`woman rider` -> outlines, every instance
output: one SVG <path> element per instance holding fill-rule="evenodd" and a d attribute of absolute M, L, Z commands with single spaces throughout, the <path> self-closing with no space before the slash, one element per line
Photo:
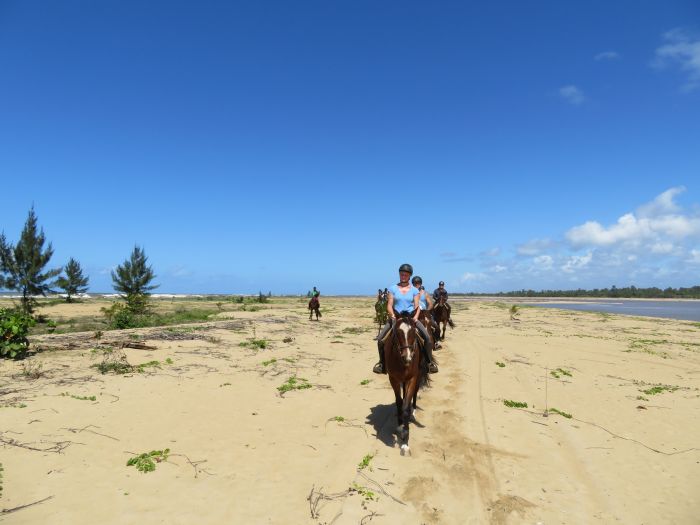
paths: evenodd
<path fill-rule="evenodd" d="M 418 319 L 421 310 L 419 300 L 420 292 L 409 281 L 413 271 L 411 264 L 402 264 L 399 269 L 400 282 L 389 289 L 387 305 L 387 311 L 389 319 L 381 331 L 377 338 L 378 345 L 379 361 L 373 368 L 373 372 L 379 374 L 386 373 L 384 361 L 384 357 L 383 344 L 382 340 L 395 321 L 396 317 L 396 313 L 413 312 L 413 319 L 416 323 L 416 327 L 421 333 L 424 341 L 423 352 L 429 363 L 429 373 L 438 373 L 438 368 L 432 357 L 432 349 L 428 342 L 430 339 L 425 328 Z"/>

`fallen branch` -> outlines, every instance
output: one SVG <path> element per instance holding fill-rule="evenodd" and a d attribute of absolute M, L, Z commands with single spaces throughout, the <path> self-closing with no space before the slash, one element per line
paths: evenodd
<path fill-rule="evenodd" d="M 80 429 L 74 428 L 69 428 L 63 427 L 62 430 L 67 430 L 73 433 L 80 433 L 86 431 L 98 435 L 114 440 L 119 441 L 119 439 L 111 436 L 90 430 L 90 427 L 97 428 L 102 428 L 94 425 L 88 425 Z"/>
<path fill-rule="evenodd" d="M 8 509 L 4 509 L 0 511 L 0 514 L 9 514 L 29 507 L 40 504 L 55 497 L 53 495 L 37 501 L 31 503 Z"/>
<path fill-rule="evenodd" d="M 362 470 L 357 473 L 367 481 L 373 484 L 386 496 L 390 498 L 396 502 L 402 505 L 406 505 L 406 503 L 396 498 L 392 495 L 388 493 L 380 483 L 366 475 Z"/>

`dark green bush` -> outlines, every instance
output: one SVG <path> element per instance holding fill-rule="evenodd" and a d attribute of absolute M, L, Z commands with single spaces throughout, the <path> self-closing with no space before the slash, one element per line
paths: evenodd
<path fill-rule="evenodd" d="M 35 322 L 32 317 L 15 310 L 4 309 L 0 309 L 0 357 L 5 358 L 19 359 L 24 357 L 28 351 L 29 345 L 27 334 L 29 329 Z"/>

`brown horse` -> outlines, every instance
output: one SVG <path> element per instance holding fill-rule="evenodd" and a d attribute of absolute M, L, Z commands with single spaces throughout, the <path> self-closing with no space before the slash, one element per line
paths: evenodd
<path fill-rule="evenodd" d="M 433 350 L 437 350 L 439 347 L 439 338 L 440 334 L 439 327 L 432 317 L 431 311 L 421 310 L 419 317 L 419 321 L 424 325 L 432 340 L 428 342 L 432 345 Z"/>
<path fill-rule="evenodd" d="M 433 308 L 433 318 L 438 325 L 438 334 L 440 330 L 439 326 L 442 322 L 442 331 L 440 339 L 444 341 L 447 324 L 454 329 L 454 324 L 450 318 L 450 313 L 446 305 L 446 301 L 444 296 L 441 296 Z"/>
<path fill-rule="evenodd" d="M 408 445 L 409 435 L 409 422 L 415 410 L 418 390 L 428 383 L 428 363 L 421 353 L 415 322 L 410 315 L 402 315 L 396 319 L 390 336 L 385 339 L 384 346 L 385 365 L 395 396 L 398 422 L 397 433 L 400 442 L 401 455 L 410 454 L 410 449 Z"/>
<path fill-rule="evenodd" d="M 311 299 L 308 304 L 308 308 L 310 312 L 309 316 L 309 320 L 312 320 L 312 316 L 315 311 L 316 315 L 317 322 L 321 316 L 320 309 L 320 303 L 318 297 L 314 295 Z"/>
<path fill-rule="evenodd" d="M 379 328 L 379 333 L 387 321 L 388 320 L 387 305 L 387 301 L 386 297 L 382 294 L 378 294 L 378 298 L 375 304 L 375 320 L 378 324 Z"/>

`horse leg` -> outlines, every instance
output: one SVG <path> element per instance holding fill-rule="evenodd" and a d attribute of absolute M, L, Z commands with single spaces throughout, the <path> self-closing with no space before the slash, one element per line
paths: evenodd
<path fill-rule="evenodd" d="M 402 422 L 402 413 L 401 409 L 402 405 L 401 389 L 401 385 L 398 380 L 390 376 L 390 382 L 395 394 L 395 400 L 397 411 L 397 431 L 401 428 Z"/>
<path fill-rule="evenodd" d="M 447 322 L 445 321 L 443 321 L 442 324 L 443 325 L 442 330 L 441 340 L 443 340 L 445 339 L 445 335 L 447 324 Z"/>
<path fill-rule="evenodd" d="M 415 401 L 415 397 L 417 393 L 417 378 L 415 375 L 405 383 L 404 382 L 405 388 L 402 410 L 403 408 L 403 425 L 400 432 L 402 443 L 400 448 L 401 450 L 401 455 L 410 455 L 410 449 L 408 444 L 409 440 L 409 423 L 412 413 L 412 407 Z"/>

